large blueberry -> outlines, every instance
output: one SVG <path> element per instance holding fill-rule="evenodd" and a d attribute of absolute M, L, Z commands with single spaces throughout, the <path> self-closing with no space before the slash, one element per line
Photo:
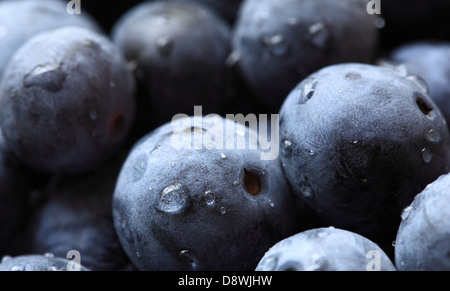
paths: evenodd
<path fill-rule="evenodd" d="M 121 154 L 95 170 L 83 175 L 62 177 L 52 188 L 30 219 L 26 241 L 26 253 L 51 253 L 58 257 L 65 257 L 70 250 L 77 250 L 81 256 L 80 261 L 82 265 L 93 271 L 110 271 L 127 270 L 132 267 L 128 258 L 124 252 L 117 236 L 113 223 L 112 212 L 112 198 L 118 173 L 124 159 Z"/>
<path fill-rule="evenodd" d="M 330 227 L 328 228 L 317 228 L 304 231 L 287 238 L 277 243 L 268 250 L 257 266 L 256 271 L 370 271 L 374 270 L 381 271 L 396 271 L 395 266 L 387 255 L 377 244 L 366 238 L 358 234 L 345 230 Z"/>
<path fill-rule="evenodd" d="M 180 118 L 173 124 L 165 124 L 140 140 L 131 151 L 120 173 L 114 195 L 113 206 L 114 223 L 125 251 L 139 270 L 253 270 L 266 250 L 276 242 L 294 233 L 299 225 L 293 203 L 290 189 L 277 159 L 267 160 L 261 158 L 261 150 L 257 145 L 255 132 L 238 123 L 216 116 Z"/>
<path fill-rule="evenodd" d="M 95 20 L 86 13 L 79 15 L 71 15 L 67 13 L 67 9 L 65 1 L 57 0 L 47 0 L 43 1 L 29 0 L 6 0 L 0 2 L 0 79 L 10 59 L 18 48 L 29 39 L 39 33 L 52 29 L 68 26 L 78 26 L 91 29 L 100 32 L 101 30 Z"/>
<path fill-rule="evenodd" d="M 426 185 L 450 170 L 450 143 L 448 126 L 439 109 L 428 95 L 425 86 L 414 76 L 408 76 L 405 72 L 367 64 L 348 63 L 326 67 L 311 75 L 299 84 L 289 95 L 280 112 L 280 124 L 281 160 L 287 177 L 298 197 L 308 203 L 325 223 L 359 233 L 373 240 L 390 236 L 393 241 L 400 219 L 400 213 Z"/>
<path fill-rule="evenodd" d="M 430 96 L 439 108 L 448 122 L 450 121 L 450 85 L 448 81 L 450 77 L 450 42 L 446 41 L 417 41 L 417 42 L 405 44 L 394 49 L 386 56 L 387 61 L 393 62 L 394 64 L 402 66 L 410 73 L 421 77 L 428 87 Z"/>
<path fill-rule="evenodd" d="M 450 173 L 440 177 L 428 185 L 414 200 L 411 204 L 404 209 L 401 216 L 402 220 L 397 235 L 395 243 L 395 260 L 397 269 L 401 271 L 446 271 L 450 270 L 450 244 L 449 246 L 450 235 L 449 231 L 450 225 L 450 211 L 448 207 L 450 200 Z"/>
<path fill-rule="evenodd" d="M 174 115 L 181 113 L 192 115 L 194 106 L 202 105 L 205 113 L 221 113 L 225 101 L 228 70 L 226 64 L 230 49 L 230 26 L 206 8 L 190 1 L 157 1 L 143 3 L 129 11 L 118 21 L 113 30 L 112 37 L 116 45 L 120 48 L 132 67 L 134 67 L 140 90 L 139 111 L 140 124 L 145 123 L 161 125 L 171 120 Z M 154 128 L 147 125 L 145 133 Z"/>
<path fill-rule="evenodd" d="M 244 79 L 264 103 L 276 113 L 288 93 L 304 78 L 311 73 L 327 65 L 344 62 L 371 62 L 376 49 L 378 37 L 378 29 L 374 23 L 377 18 L 367 13 L 366 8 L 366 1 L 354 0 L 339 1 L 329 0 L 247 0 L 242 3 L 235 27 L 233 39 L 233 54 L 238 61 L 238 66 Z"/>
<path fill-rule="evenodd" d="M 134 81 L 123 57 L 115 45 L 104 36 L 87 29 L 76 27 L 67 27 L 42 33 L 32 38 L 18 50 L 7 67 L 0 88 L 0 123 L 7 145 L 21 161 L 33 169 L 50 173 L 74 174 L 89 170 L 100 164 L 120 146 L 127 135 L 134 118 Z"/>

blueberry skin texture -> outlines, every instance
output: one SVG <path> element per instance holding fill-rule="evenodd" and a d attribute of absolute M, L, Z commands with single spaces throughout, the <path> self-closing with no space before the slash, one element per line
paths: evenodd
<path fill-rule="evenodd" d="M 341 1 L 325 0 L 282 0 L 247 0 L 242 3 L 234 29 L 232 46 L 234 54 L 240 57 L 238 67 L 244 80 L 260 99 L 274 112 L 278 112 L 282 103 L 291 90 L 303 79 L 317 70 L 328 65 L 344 62 L 371 62 L 374 56 L 378 41 L 378 29 L 374 24 L 376 17 L 367 13 L 366 8 L 366 1 L 354 0 Z"/>
<path fill-rule="evenodd" d="M 447 121 L 450 121 L 450 86 L 447 81 L 450 77 L 450 42 L 446 41 L 418 41 L 411 43 L 405 44 L 396 48 L 390 52 L 386 58 L 387 61 L 392 62 L 398 65 L 403 65 L 407 71 L 411 74 L 419 76 L 424 80 L 428 87 L 430 96 L 438 106 Z"/>
<path fill-rule="evenodd" d="M 394 239 L 400 220 L 400 213 L 426 185 L 449 170 L 449 155 L 450 143 L 447 123 L 438 108 L 415 77 L 387 68 L 365 64 L 348 63 L 326 67 L 305 79 L 289 95 L 280 112 L 280 158 L 288 180 L 299 199 L 303 199 L 326 224 L 356 232 L 378 243 L 381 238 Z"/>
<path fill-rule="evenodd" d="M 75 27 L 67 27 L 42 33 L 31 39 L 17 51 L 6 70 L 0 89 L 0 123 L 7 145 L 21 161 L 31 168 L 47 173 L 78 174 L 92 169 L 104 161 L 119 148 L 126 137 L 134 118 L 135 107 L 134 90 L 134 80 L 119 50 L 104 36 L 86 29 Z"/>
<path fill-rule="evenodd" d="M 37 255 L 39 254 L 28 254 L 14 257 L 7 256 L 3 257 L 0 266 L 0 271 L 73 271 L 77 270 L 80 271 L 91 271 L 83 266 L 65 258 L 57 257 L 51 254 Z"/>
<path fill-rule="evenodd" d="M 260 159 L 260 149 L 245 149 L 175 149 L 171 144 L 171 136 L 176 132 L 184 132 L 188 134 L 210 134 L 219 138 L 220 133 L 206 126 L 192 125 L 188 124 L 196 117 L 186 118 L 180 127 L 166 124 L 156 129 L 136 143 L 123 166 L 117 182 L 113 202 L 113 213 L 116 230 L 126 252 L 136 267 L 140 270 L 173 271 L 234 270 L 253 270 L 266 250 L 276 242 L 298 231 L 299 225 L 293 205 L 290 189 L 280 167 L 278 160 L 265 161 Z M 236 132 L 249 134 L 246 128 L 238 126 Z M 224 139 L 233 138 L 234 133 L 226 132 Z M 215 116 L 219 122 L 224 122 L 221 117 Z"/>
<path fill-rule="evenodd" d="M 304 231 L 287 238 L 279 242 L 269 249 L 257 266 L 256 271 L 368 271 L 378 267 L 380 271 L 396 271 L 395 267 L 391 260 L 377 244 L 358 234 L 345 230 L 339 229 L 332 227 L 326 228 L 317 228 Z M 378 261 L 372 265 L 371 261 L 375 259 Z"/>
<path fill-rule="evenodd" d="M 35 1 L 37 0 L 8 0 L 0 2 L 0 80 L 9 61 L 16 51 L 28 40 L 37 34 L 49 30 L 69 26 L 77 26 L 90 29 L 101 33 L 101 29 L 97 23 L 89 14 L 85 13 L 75 16 L 67 14 L 65 1 L 55 0 Z"/>
<path fill-rule="evenodd" d="M 216 113 L 220 114 L 224 106 L 228 82 L 228 69 L 226 61 L 230 51 L 230 26 L 209 9 L 189 1 L 158 1 L 144 3 L 128 11 L 116 24 L 111 35 L 114 42 L 121 50 L 126 58 L 135 68 L 135 73 L 139 88 L 139 108 L 143 109 L 139 113 L 140 123 L 149 123 L 143 134 L 171 120 L 174 115 L 181 113 L 192 115 L 194 106 L 203 105 L 203 114 Z"/>
<path fill-rule="evenodd" d="M 450 213 L 447 206 L 450 200 L 450 175 L 446 174 L 441 176 L 426 187 L 402 213 L 402 221 L 399 228 L 395 242 L 395 258 L 396 266 L 399 271 L 446 271 L 450 270 L 449 244 L 449 221 Z"/>
<path fill-rule="evenodd" d="M 0 256 L 11 251 L 11 244 L 19 234 L 19 230 L 22 228 L 26 221 L 26 215 L 28 214 L 27 193 L 27 173 L 22 165 L 17 162 L 5 145 L 2 133 L 0 132 L 0 217 Z"/>
<path fill-rule="evenodd" d="M 31 219 L 26 240 L 28 245 L 26 249 L 26 253 L 51 253 L 58 257 L 66 257 L 68 250 L 76 250 L 80 252 L 82 265 L 92 271 L 115 271 L 128 270 L 133 268 L 120 243 L 113 224 L 112 211 L 112 198 L 118 173 L 124 159 L 123 155 L 118 155 L 94 171 L 74 177 L 70 176 L 62 177 L 56 186 L 37 209 Z"/>

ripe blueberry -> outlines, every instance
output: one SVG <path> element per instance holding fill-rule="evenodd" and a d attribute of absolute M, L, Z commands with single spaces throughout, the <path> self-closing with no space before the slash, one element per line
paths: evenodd
<path fill-rule="evenodd" d="M 400 221 L 400 213 L 427 184 L 450 170 L 450 140 L 447 124 L 439 109 L 428 95 L 422 83 L 415 78 L 389 68 L 365 64 L 348 63 L 326 67 L 311 75 L 299 84 L 287 98 L 280 112 L 280 124 L 281 160 L 287 177 L 298 197 L 306 201 L 326 224 L 356 232 L 378 242 L 379 237 L 394 237 Z"/>
<path fill-rule="evenodd" d="M 7 67 L 0 88 L 0 123 L 7 145 L 22 162 L 35 170 L 50 173 L 75 174 L 90 170 L 104 161 L 120 147 L 134 119 L 134 81 L 119 50 L 104 36 L 87 29 L 76 27 L 67 27 L 42 33 L 32 38 L 18 50 Z"/>

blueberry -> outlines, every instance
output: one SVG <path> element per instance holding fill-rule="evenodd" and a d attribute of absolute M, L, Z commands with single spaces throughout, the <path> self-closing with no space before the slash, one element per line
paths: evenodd
<path fill-rule="evenodd" d="M 301 224 L 294 209 L 290 190 L 278 160 L 261 160 L 261 151 L 256 145 L 253 131 L 234 121 L 224 119 L 216 115 L 204 117 L 198 116 L 180 119 L 173 125 L 169 123 L 157 128 L 136 143 L 123 166 L 117 182 L 113 200 L 113 216 L 118 235 L 127 254 L 138 269 L 143 270 L 197 271 L 208 270 L 254 270 L 258 261 L 269 247 L 278 241 L 296 232 Z M 227 147 L 211 146 L 212 141 L 204 142 L 209 138 L 236 145 Z M 181 135 L 185 142 L 192 138 L 192 144 L 187 142 L 182 149 L 176 143 Z M 245 144 L 239 141 L 239 136 L 247 139 Z"/>
<path fill-rule="evenodd" d="M 450 86 L 447 81 L 450 77 L 450 42 L 446 41 L 418 41 L 411 43 L 405 44 L 394 49 L 386 56 L 386 61 L 402 66 L 411 74 L 419 76 L 425 82 L 428 87 L 430 95 L 441 111 L 448 122 L 450 121 Z"/>
<path fill-rule="evenodd" d="M 52 29 L 68 26 L 78 26 L 91 29 L 100 32 L 101 30 L 96 21 L 86 13 L 74 16 L 67 13 L 66 5 L 65 1 L 55 0 L 38 1 L 34 0 L 7 0 L 0 2 L 0 79 L 10 59 L 18 48 L 29 39 L 39 33 Z"/>
<path fill-rule="evenodd" d="M 52 254 L 48 253 L 43 255 L 31 254 L 22 255 L 14 257 L 6 256 L 2 258 L 0 265 L 0 271 L 90 271 L 90 270 L 74 261 L 65 258 L 57 257 Z"/>
<path fill-rule="evenodd" d="M 366 64 L 347 63 L 326 67 L 309 76 L 296 87 L 287 98 L 280 112 L 280 157 L 287 177 L 299 199 L 304 199 L 326 224 L 356 232 L 378 242 L 387 238 L 393 240 L 400 221 L 400 213 L 427 184 L 449 171 L 450 160 L 450 142 L 447 124 L 439 109 L 428 95 L 422 83 L 414 77 L 392 69 Z"/>
<path fill-rule="evenodd" d="M 327 228 L 317 228 L 304 231 L 284 239 L 273 246 L 267 251 L 262 259 L 257 266 L 256 271 L 368 271 L 372 270 L 385 271 L 396 271 L 395 266 L 387 255 L 377 244 L 358 234 L 346 230 L 331 227 Z"/>
<path fill-rule="evenodd" d="M 294 88 L 297 83 L 311 73 L 327 65 L 344 62 L 371 62 L 374 56 L 378 40 L 378 30 L 374 23 L 375 17 L 366 12 L 366 1 L 301 0 L 246 0 L 241 5 L 233 36 L 233 54 L 239 59 L 238 66 L 244 79 L 267 106 L 276 112 L 288 93 Z"/>
<path fill-rule="evenodd" d="M 402 220 L 397 235 L 395 243 L 395 260 L 397 269 L 401 271 L 446 271 L 450 270 L 449 243 L 450 236 L 448 231 L 450 218 L 450 212 L 447 206 L 450 201 L 450 173 L 440 177 L 428 185 L 421 193 L 417 195 L 412 203 L 404 209 L 401 216 Z"/>
<path fill-rule="evenodd" d="M 132 267 L 128 258 L 124 252 L 119 241 L 113 224 L 112 213 L 112 197 L 118 173 L 124 159 L 122 155 L 118 155 L 96 170 L 83 175 L 62 177 L 50 192 L 31 218 L 28 233 L 26 237 L 28 253 L 51 253 L 58 257 L 66 257 L 67 251 L 76 250 L 80 253 L 82 265 L 92 271 L 111 271 L 128 270 Z"/>
<path fill-rule="evenodd" d="M 7 67 L 0 89 L 0 123 L 7 145 L 22 162 L 36 170 L 50 173 L 75 174 L 90 170 L 102 162 L 120 147 L 127 134 L 134 119 L 134 81 L 120 52 L 114 44 L 104 36 L 87 29 L 76 27 L 67 27 L 39 34 L 31 39 L 18 50 Z"/>
<path fill-rule="evenodd" d="M 230 49 L 230 26 L 208 9 L 189 1 L 157 1 L 144 3 L 130 10 L 118 21 L 113 30 L 112 37 L 115 43 L 122 51 L 127 60 L 134 66 L 141 94 L 138 116 L 139 124 L 146 123 L 151 124 L 145 128 L 145 133 L 157 126 L 166 123 L 175 115 L 179 113 L 191 114 L 195 105 L 202 105 L 205 113 L 221 113 L 226 93 L 227 77 L 228 71 L 226 62 Z"/>

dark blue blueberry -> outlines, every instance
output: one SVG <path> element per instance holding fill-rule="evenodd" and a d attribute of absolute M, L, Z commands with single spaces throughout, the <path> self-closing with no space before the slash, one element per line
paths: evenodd
<path fill-rule="evenodd" d="M 233 54 L 238 60 L 238 66 L 244 79 L 255 93 L 273 112 L 277 112 L 281 104 L 289 92 L 304 78 L 311 73 L 327 65 L 344 62 L 371 62 L 375 54 L 378 37 L 378 30 L 374 23 L 377 17 L 367 14 L 366 7 L 366 1 L 301 0 L 246 0 L 242 4 L 236 24 L 233 39 Z"/>
<path fill-rule="evenodd" d="M 91 29 L 100 32 L 100 28 L 94 19 L 86 13 L 79 15 L 71 15 L 67 13 L 66 1 L 56 0 L 47 0 L 43 1 L 29 0 L 6 0 L 0 2 L 0 79 L 10 59 L 18 48 L 32 37 L 39 33 L 52 29 L 68 26 L 77 26 Z"/>
<path fill-rule="evenodd" d="M 446 271 L 450 270 L 450 247 L 449 243 L 450 237 L 449 229 L 450 225 L 450 211 L 448 207 L 450 200 L 450 173 L 440 177 L 431 183 L 419 194 L 416 197 L 412 203 L 404 209 L 401 215 L 402 219 L 395 242 L 395 258 L 396 266 L 399 271 Z"/>
<path fill-rule="evenodd" d="M 118 155 L 101 167 L 83 175 L 62 177 L 50 190 L 46 198 L 36 210 L 30 221 L 26 238 L 27 244 L 26 251 L 33 254 L 44 253 L 51 253 L 58 257 L 65 257 L 70 250 L 77 250 L 81 256 L 81 264 L 92 271 L 118 271 L 133 268 L 119 241 L 113 224 L 112 211 L 112 198 L 118 173 L 124 159 L 122 155 Z"/>
<path fill-rule="evenodd" d="M 280 112 L 280 158 L 287 177 L 299 199 L 305 200 L 326 224 L 356 232 L 377 242 L 383 238 L 393 241 L 400 219 L 400 213 L 426 185 L 450 170 L 450 142 L 448 126 L 439 109 L 429 96 L 423 84 L 404 72 L 372 65 L 350 63 L 326 67 L 311 75 L 299 84 L 288 97 Z"/>
<path fill-rule="evenodd" d="M 287 238 L 279 242 L 269 249 L 257 266 L 256 271 L 369 271 L 373 270 L 382 271 L 396 271 L 395 266 L 387 255 L 377 244 L 358 234 L 345 230 L 330 227 L 328 228 L 319 228 L 307 230 Z"/>
<path fill-rule="evenodd" d="M 33 37 L 16 52 L 5 72 L 0 89 L 0 123 L 7 145 L 22 162 L 36 170 L 49 173 L 74 174 L 90 170 L 104 161 L 121 146 L 134 119 L 134 81 L 119 50 L 105 36 L 83 28 L 75 27 L 68 27 L 46 32 Z"/>
<path fill-rule="evenodd" d="M 143 138 L 134 146 L 122 168 L 114 194 L 113 212 L 116 229 L 126 252 L 139 270 L 235 270 L 253 270 L 266 250 L 276 242 L 296 232 L 300 226 L 294 207 L 290 189 L 278 160 L 261 160 L 261 151 L 256 145 L 254 132 L 239 124 L 218 117 L 210 119 L 198 117 L 179 119 L 174 125 L 165 124 Z M 210 142 L 201 143 L 203 138 L 209 141 L 213 137 L 224 142 L 236 141 L 246 135 L 247 143 L 236 143 L 236 147 L 221 149 Z M 184 148 L 177 149 L 176 142 L 181 136 L 193 142 Z M 218 124 L 223 124 L 232 128 L 224 132 Z M 215 122 L 212 127 L 205 122 Z"/>
<path fill-rule="evenodd" d="M 169 122 L 175 114 L 182 113 L 192 115 L 194 106 L 199 105 L 203 106 L 204 113 L 221 113 L 224 104 L 227 91 L 228 69 L 226 65 L 226 61 L 230 51 L 230 26 L 209 9 L 189 1 L 157 1 L 143 3 L 125 13 L 115 26 L 112 33 L 112 37 L 115 43 L 122 51 L 134 71 L 139 85 L 140 99 L 138 116 L 139 124 L 148 123 L 145 133 L 154 128 L 154 124 L 159 125 Z"/>

